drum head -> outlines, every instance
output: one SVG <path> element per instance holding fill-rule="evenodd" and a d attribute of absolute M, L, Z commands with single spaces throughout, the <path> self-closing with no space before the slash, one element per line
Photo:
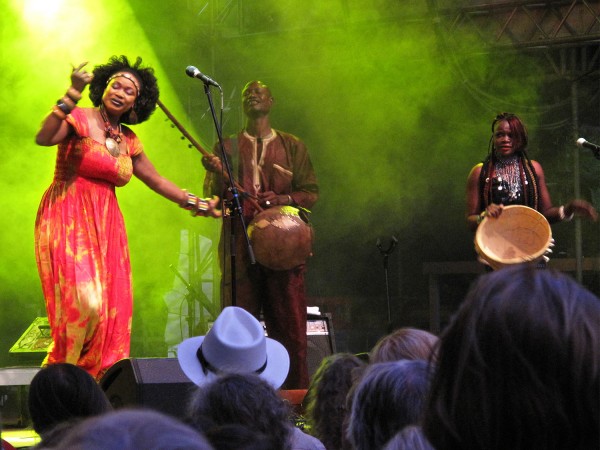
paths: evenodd
<path fill-rule="evenodd" d="M 313 231 L 311 226 L 300 217 L 298 209 L 291 206 L 280 206 L 265 210 L 256 215 L 248 227 L 248 234 L 252 244 L 256 260 L 262 265 L 273 270 L 288 270 L 305 263 L 312 254 Z"/>
<path fill-rule="evenodd" d="M 506 265 L 536 260 L 542 257 L 550 245 L 552 239 L 551 228 L 546 218 L 539 212 L 526 206 L 518 205 L 505 206 L 499 218 L 485 217 L 478 227 L 475 236 L 475 248 L 480 257 L 484 259 L 492 268 L 498 269 Z"/>

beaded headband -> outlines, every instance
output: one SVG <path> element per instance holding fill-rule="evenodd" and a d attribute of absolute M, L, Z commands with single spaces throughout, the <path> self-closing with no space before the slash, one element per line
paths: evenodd
<path fill-rule="evenodd" d="M 140 89 L 139 87 L 139 83 L 135 77 L 131 74 L 127 72 L 118 72 L 113 75 L 107 80 L 107 84 L 113 79 L 120 77 L 123 77 L 129 79 L 134 85 L 136 89 L 136 94 L 139 94 Z"/>

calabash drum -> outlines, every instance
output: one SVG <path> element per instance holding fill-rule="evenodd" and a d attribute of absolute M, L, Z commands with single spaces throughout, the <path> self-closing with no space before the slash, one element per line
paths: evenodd
<path fill-rule="evenodd" d="M 311 226 L 300 216 L 299 209 L 291 206 L 279 206 L 267 209 L 257 214 L 248 227 L 248 233 L 257 262 L 264 266 L 273 270 L 288 270 L 304 263 L 312 254 L 313 231 Z"/>
<path fill-rule="evenodd" d="M 537 260 L 543 257 L 552 242 L 551 228 L 546 218 L 539 212 L 526 206 L 518 205 L 505 206 L 499 218 L 485 217 L 478 227 L 475 236 L 475 249 L 479 256 L 495 270 L 507 265 Z"/>

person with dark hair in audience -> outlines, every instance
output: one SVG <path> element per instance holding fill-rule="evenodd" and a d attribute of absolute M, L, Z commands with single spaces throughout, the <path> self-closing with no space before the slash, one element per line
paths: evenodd
<path fill-rule="evenodd" d="M 191 427 L 172 417 L 157 411 L 149 409 L 121 409 L 101 416 L 89 418 L 81 422 L 66 433 L 56 446 L 48 447 L 41 447 L 41 449 L 72 450 L 204 450 L 214 450 L 203 435 Z"/>
<path fill-rule="evenodd" d="M 399 431 L 406 426 L 419 424 L 426 404 L 426 398 L 429 392 L 429 365 L 427 361 L 419 360 L 404 360 L 400 361 L 374 364 L 369 366 L 358 384 L 353 396 L 352 406 L 347 434 L 352 445 L 355 450 L 368 450 L 381 448 Z"/>
<path fill-rule="evenodd" d="M 421 427 L 417 425 L 412 425 L 404 428 L 395 435 L 385 446 L 382 450 L 435 450 L 433 446 L 429 442 L 425 436 Z"/>
<path fill-rule="evenodd" d="M 267 450 L 273 447 L 273 440 L 269 435 L 248 426 L 240 424 L 215 425 L 214 423 L 210 422 L 205 424 L 205 435 L 208 440 L 216 450 Z"/>
<path fill-rule="evenodd" d="M 405 359 L 414 360 L 418 359 L 425 360 L 429 360 L 434 354 L 438 338 L 430 332 L 424 330 L 413 328 L 400 328 L 381 338 L 379 340 L 372 349 L 369 354 L 369 363 L 375 363 L 404 360 Z"/>
<path fill-rule="evenodd" d="M 324 358 L 315 373 L 313 377 L 305 399 L 306 405 L 306 420 L 310 434 L 318 438 L 328 450 L 338 450 L 344 448 L 349 448 L 349 444 L 345 438 L 344 427 L 346 412 L 346 398 L 354 380 L 353 372 L 366 366 L 366 362 L 351 353 L 336 353 Z"/>
<path fill-rule="evenodd" d="M 264 450 L 277 450 L 281 449 L 300 450 L 325 450 L 323 444 L 315 438 L 303 432 L 292 424 L 291 419 L 292 412 L 289 406 L 277 393 L 273 386 L 256 374 L 231 374 L 222 375 L 203 385 L 193 393 L 189 406 L 189 423 L 205 433 L 209 439 L 214 435 L 215 428 L 233 425 L 240 425 L 260 433 L 260 437 L 264 443 Z"/>
<path fill-rule="evenodd" d="M 579 450 L 600 448 L 600 299 L 567 275 L 551 270 L 537 270 L 530 264 L 521 264 L 486 274 L 477 280 L 442 336 L 424 426 L 425 435 L 437 450 Z"/>
<path fill-rule="evenodd" d="M 89 373 L 77 366 L 66 363 L 59 363 L 49 365 L 39 370 L 30 382 L 28 397 L 28 407 L 34 430 L 40 435 L 43 444 L 54 442 L 67 428 L 80 419 L 103 414 L 111 410 L 112 408 L 104 392 Z"/>

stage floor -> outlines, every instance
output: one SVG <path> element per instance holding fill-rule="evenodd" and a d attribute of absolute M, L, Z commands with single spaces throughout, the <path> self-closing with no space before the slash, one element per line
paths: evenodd
<path fill-rule="evenodd" d="M 17 429 L 5 428 L 2 432 L 2 439 L 10 443 L 13 447 L 23 449 L 31 448 L 37 444 L 41 441 L 40 437 L 37 434 L 33 429 Z"/>

